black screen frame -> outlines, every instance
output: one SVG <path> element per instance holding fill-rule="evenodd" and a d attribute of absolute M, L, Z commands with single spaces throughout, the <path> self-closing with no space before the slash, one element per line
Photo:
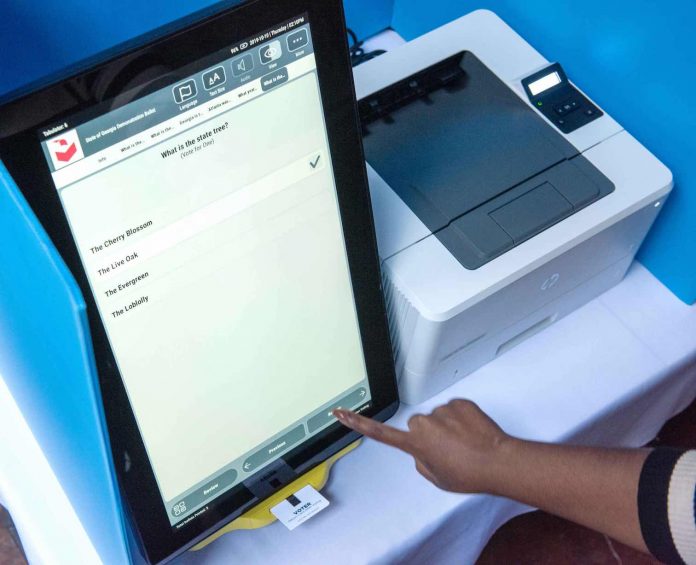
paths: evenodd
<path fill-rule="evenodd" d="M 246 2 L 225 2 L 147 35 L 75 67 L 72 74 L 40 87 L 36 85 L 31 93 L 2 98 L 0 109 L 0 157 L 77 281 L 85 299 L 102 397 L 109 400 L 104 405 L 113 460 L 131 531 L 143 555 L 151 562 L 165 562 L 202 540 L 298 476 L 360 437 L 336 423 L 282 457 L 295 474 L 262 496 L 236 487 L 213 502 L 210 510 L 180 530 L 171 527 L 122 380 L 64 212 L 37 137 L 37 129 L 114 99 L 97 94 L 100 76 L 116 75 L 135 60 L 174 69 L 165 77 L 168 85 L 182 79 L 177 70 L 247 37 L 303 14 L 307 16 L 311 27 L 322 100 L 344 234 L 372 400 L 365 414 L 384 422 L 398 409 L 398 395 L 379 268 L 378 256 L 341 0 L 250 0 Z M 123 90 L 144 87 L 149 79 L 134 77 Z"/>

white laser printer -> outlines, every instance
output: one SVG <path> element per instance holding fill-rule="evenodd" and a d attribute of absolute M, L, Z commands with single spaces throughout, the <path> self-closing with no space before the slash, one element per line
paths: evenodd
<path fill-rule="evenodd" d="M 365 152 L 401 397 L 405 403 L 420 403 L 621 281 L 672 187 L 671 171 L 568 80 L 561 66 L 548 61 L 491 11 L 478 10 L 355 68 L 356 87 L 363 126 Z"/>

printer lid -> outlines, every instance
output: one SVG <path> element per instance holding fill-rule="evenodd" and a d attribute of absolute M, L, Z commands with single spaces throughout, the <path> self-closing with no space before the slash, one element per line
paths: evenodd
<path fill-rule="evenodd" d="M 465 51 L 404 79 L 360 101 L 366 158 L 370 165 L 466 268 L 475 269 L 612 191 L 614 185 L 584 158 L 575 147 L 546 122 L 473 54 Z"/>

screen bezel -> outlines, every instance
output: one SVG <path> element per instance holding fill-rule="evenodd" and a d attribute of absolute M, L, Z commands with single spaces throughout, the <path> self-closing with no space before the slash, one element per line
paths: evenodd
<path fill-rule="evenodd" d="M 108 98 L 100 98 L 94 87 L 102 76 L 117 75 L 128 61 L 146 61 L 173 69 L 167 76 L 167 85 L 184 78 L 175 71 L 249 36 L 306 13 L 311 27 L 318 75 L 341 216 L 373 406 L 365 414 L 383 421 L 392 416 L 399 404 L 377 253 L 348 49 L 341 0 L 254 0 L 216 5 L 217 13 L 207 11 L 136 40 L 105 63 L 88 62 L 89 69 L 55 82 L 20 98 L 9 100 L 0 109 L 0 157 L 75 278 L 85 298 L 102 397 L 108 399 L 104 404 L 114 465 L 129 518 L 129 526 L 149 561 L 159 562 L 173 558 L 359 437 L 336 423 L 281 458 L 294 470 L 294 475 L 261 496 L 246 489 L 235 495 L 222 496 L 207 513 L 178 530 L 171 527 L 121 378 L 62 207 L 37 137 L 37 129 L 113 99 L 112 92 Z M 127 89 L 144 87 L 147 79 L 134 78 L 127 83 Z"/>

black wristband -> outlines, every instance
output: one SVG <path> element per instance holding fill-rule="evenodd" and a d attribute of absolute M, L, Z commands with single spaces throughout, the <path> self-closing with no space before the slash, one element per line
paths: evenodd
<path fill-rule="evenodd" d="M 668 497 L 670 481 L 675 465 L 686 450 L 668 448 L 656 448 L 648 456 L 643 466 L 640 477 L 638 492 L 638 509 L 641 532 L 646 545 L 650 552 L 659 560 L 668 564 L 680 564 L 684 563 L 675 546 L 670 529 L 668 514 Z"/>

